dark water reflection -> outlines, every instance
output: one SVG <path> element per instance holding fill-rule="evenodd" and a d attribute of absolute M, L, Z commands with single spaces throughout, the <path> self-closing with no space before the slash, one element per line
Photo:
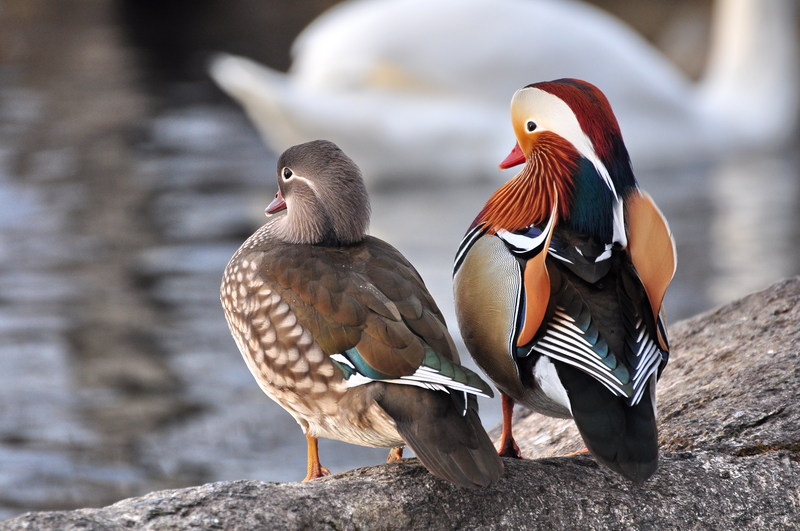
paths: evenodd
<path fill-rule="evenodd" d="M 202 78 L 203 52 L 222 47 L 280 65 L 286 61 L 286 44 L 311 15 L 296 8 L 290 15 L 208 1 L 166 3 L 20 0 L 2 3 L 0 16 L 0 519 L 22 511 L 100 505 L 155 489 L 226 479 L 296 480 L 302 476 L 305 460 L 304 439 L 293 420 L 265 397 L 251 379 L 228 334 L 218 302 L 217 287 L 223 267 L 242 239 L 252 231 L 273 191 L 274 155 L 265 151 L 245 117 Z M 800 190 L 795 153 L 732 161 L 720 166 L 639 176 L 670 218 L 678 243 L 680 269 L 667 300 L 672 320 L 688 316 L 800 271 L 798 211 Z M 452 323 L 449 265 L 462 232 L 494 185 L 443 190 L 401 190 L 373 194 L 373 233 L 395 243 L 418 267 Z M 386 453 L 327 442 L 322 447 L 325 464 L 335 471 L 380 462 Z M 246 36 L 265 23 L 264 16 L 288 21 L 284 33 L 272 34 L 272 57 Z M 486 425 L 497 420 L 497 407 L 484 404 Z M 310 2 L 304 6 L 318 12 L 327 2 Z"/>

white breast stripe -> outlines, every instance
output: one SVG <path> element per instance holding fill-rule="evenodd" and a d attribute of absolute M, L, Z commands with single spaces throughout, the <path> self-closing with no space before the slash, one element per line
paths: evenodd
<path fill-rule="evenodd" d="M 551 212 L 551 214 L 545 227 L 540 234 L 534 237 L 530 237 L 523 234 L 515 234 L 502 229 L 497 232 L 497 236 L 513 248 L 513 250 L 519 253 L 526 253 L 532 251 L 546 242 L 549 235 L 552 230 L 555 221 L 557 209 L 554 207 Z"/>
<path fill-rule="evenodd" d="M 459 269 L 466 255 L 469 251 L 474 243 L 483 235 L 483 224 L 479 224 L 467 233 L 462 240 L 459 246 L 454 263 L 453 276 L 455 276 Z"/>

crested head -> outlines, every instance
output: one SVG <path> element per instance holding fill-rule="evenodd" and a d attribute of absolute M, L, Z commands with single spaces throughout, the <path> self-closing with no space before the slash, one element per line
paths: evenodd
<path fill-rule="evenodd" d="M 278 181 L 279 191 L 275 200 L 266 211 L 271 214 L 286 208 L 287 214 L 274 222 L 277 237 L 288 243 L 305 244 L 346 245 L 360 242 L 365 236 L 370 214 L 369 200 L 360 170 L 352 160 L 331 141 L 317 140 L 290 147 L 278 159 Z"/>
<path fill-rule="evenodd" d="M 517 91 L 512 100 L 512 118 L 515 122 L 515 131 L 519 121 L 529 118 L 525 114 L 532 114 L 531 118 L 539 118 L 539 127 L 554 131 L 570 141 L 577 147 L 593 150 L 602 160 L 610 153 L 613 141 L 621 137 L 619 125 L 606 97 L 598 88 L 587 82 L 575 79 L 562 79 L 554 81 L 535 83 Z"/>
<path fill-rule="evenodd" d="M 574 79 L 560 79 L 553 81 L 531 84 L 517 91 L 511 101 L 512 122 L 518 143 L 527 160 L 536 152 L 538 142 L 543 133 L 551 132 L 572 145 L 579 155 L 591 162 L 614 195 L 619 195 L 621 189 L 635 184 L 628 153 L 623 141 L 619 125 L 606 97 L 597 87 L 585 81 Z"/>
<path fill-rule="evenodd" d="M 604 238 L 612 231 L 612 212 L 614 205 L 636 185 L 619 126 L 608 101 L 599 89 L 589 83 L 574 79 L 561 79 L 526 86 L 515 93 L 511 102 L 512 123 L 518 146 L 500 166 L 506 168 L 525 162 L 524 168 L 489 200 L 474 224 L 485 222 L 490 233 L 502 229 L 511 231 L 546 221 L 557 198 L 558 219 L 574 225 L 577 230 Z"/>

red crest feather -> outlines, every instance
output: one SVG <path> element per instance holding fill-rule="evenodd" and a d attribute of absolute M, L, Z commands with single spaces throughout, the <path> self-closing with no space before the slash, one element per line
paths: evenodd
<path fill-rule="evenodd" d="M 566 103 L 575 114 L 582 129 L 591 141 L 599 158 L 605 163 L 611 155 L 614 140 L 622 137 L 619 125 L 608 101 L 604 94 L 595 86 L 587 82 L 576 79 L 561 79 L 556 81 L 536 83 L 531 86 L 552 94 Z"/>

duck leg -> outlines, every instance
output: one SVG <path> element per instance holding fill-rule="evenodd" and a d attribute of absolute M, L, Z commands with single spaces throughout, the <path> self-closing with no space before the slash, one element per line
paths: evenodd
<path fill-rule="evenodd" d="M 563 456 L 566 457 L 573 457 L 579 455 L 586 454 L 590 453 L 587 447 L 574 452 L 568 453 Z"/>
<path fill-rule="evenodd" d="M 307 443 L 307 474 L 303 481 L 304 482 L 330 475 L 330 471 L 320 464 L 318 452 L 318 439 L 306 433 Z"/>
<path fill-rule="evenodd" d="M 398 461 L 402 459 L 404 447 L 400 446 L 391 449 L 387 458 L 387 463 L 394 462 Z"/>
<path fill-rule="evenodd" d="M 522 458 L 519 447 L 514 440 L 512 433 L 512 421 L 514 404 L 514 400 L 504 393 L 501 392 L 502 401 L 503 425 L 498 453 L 502 457 L 511 457 L 520 459 Z"/>

